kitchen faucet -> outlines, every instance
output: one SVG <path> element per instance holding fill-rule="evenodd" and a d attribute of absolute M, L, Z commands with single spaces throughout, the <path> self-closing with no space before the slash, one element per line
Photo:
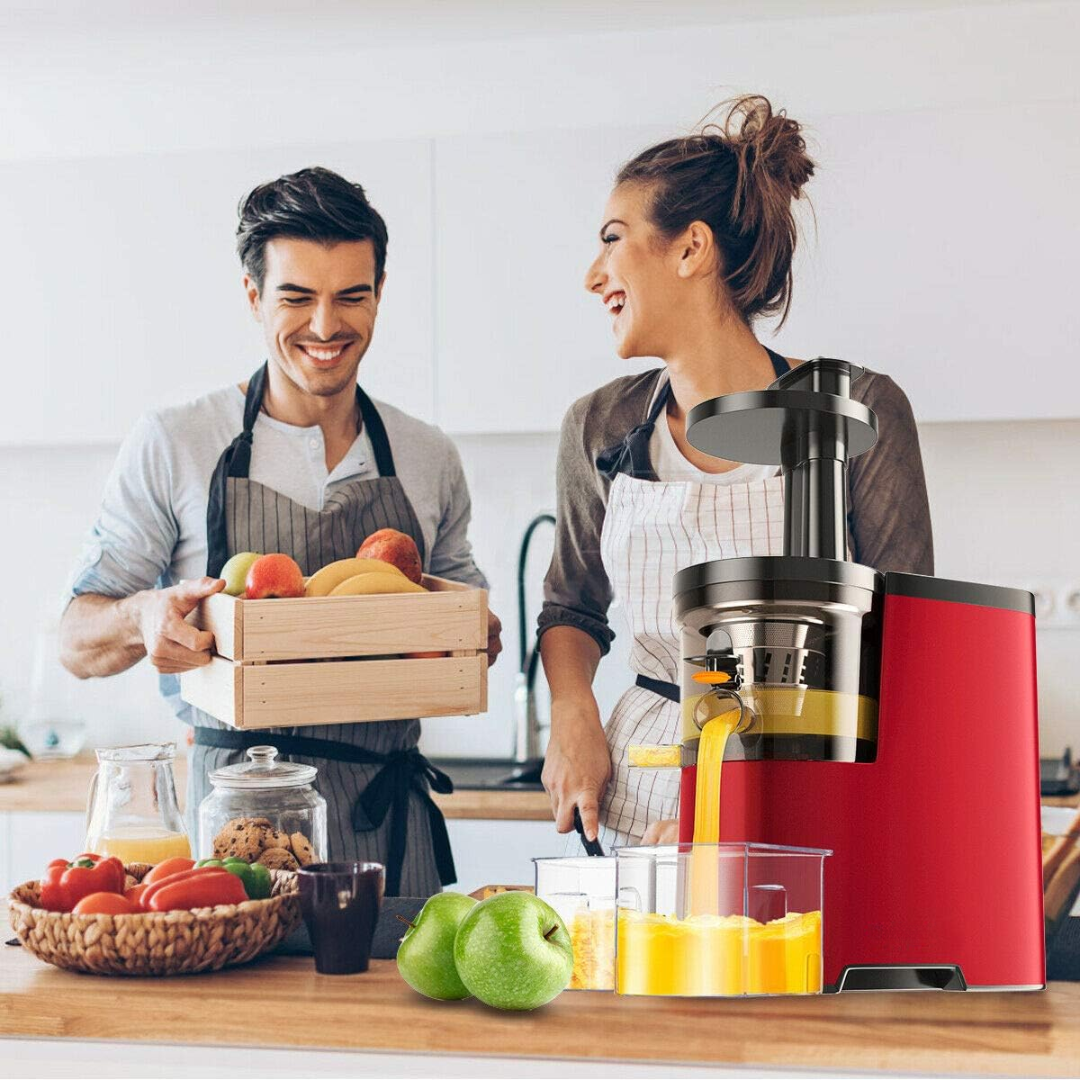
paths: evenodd
<path fill-rule="evenodd" d="M 540 659 L 539 643 L 534 634 L 528 634 L 527 622 L 525 577 L 529 547 L 535 530 L 543 523 L 555 524 L 555 517 L 549 513 L 541 513 L 532 519 L 525 530 L 519 553 L 517 576 L 518 622 L 519 636 L 519 668 L 514 695 L 515 709 L 515 726 L 513 759 L 518 765 L 511 776 L 515 781 L 538 780 L 543 763 L 540 747 L 540 723 L 536 708 L 535 685 Z"/>

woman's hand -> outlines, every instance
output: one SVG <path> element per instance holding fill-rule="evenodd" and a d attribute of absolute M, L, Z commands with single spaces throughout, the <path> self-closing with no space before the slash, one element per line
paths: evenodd
<path fill-rule="evenodd" d="M 590 693 L 573 701 L 551 702 L 551 732 L 541 780 L 550 797 L 557 831 L 566 834 L 574 829 L 573 812 L 575 806 L 579 809 L 586 837 L 591 840 L 597 837 L 599 804 L 611 776 L 611 759 L 595 698 Z"/>
<path fill-rule="evenodd" d="M 667 819 L 651 823 L 647 828 L 640 843 L 644 846 L 655 846 L 679 843 L 679 821 L 675 819 Z"/>

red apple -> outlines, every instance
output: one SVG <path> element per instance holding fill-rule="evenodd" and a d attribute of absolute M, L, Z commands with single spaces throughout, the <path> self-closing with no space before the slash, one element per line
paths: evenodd
<path fill-rule="evenodd" d="M 276 553 L 261 556 L 252 563 L 247 573 L 245 585 L 245 598 L 251 600 L 271 598 L 300 597 L 304 596 L 305 586 L 302 572 L 298 564 L 287 555 Z"/>
<path fill-rule="evenodd" d="M 364 540 L 357 553 L 357 558 L 366 558 L 377 559 L 394 565 L 410 580 L 417 584 L 421 584 L 422 572 L 422 565 L 417 545 L 409 535 L 396 530 L 387 528 L 376 531 Z"/>

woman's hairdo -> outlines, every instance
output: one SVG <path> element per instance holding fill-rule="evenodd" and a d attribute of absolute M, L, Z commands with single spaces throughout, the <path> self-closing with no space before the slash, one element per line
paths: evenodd
<path fill-rule="evenodd" d="M 617 175 L 617 183 L 636 183 L 648 186 L 651 222 L 666 237 L 675 237 L 696 220 L 709 224 L 719 249 L 721 276 L 732 305 L 747 324 L 757 316 L 781 313 L 781 326 L 790 308 L 792 292 L 791 266 L 798 232 L 791 204 L 814 173 L 814 163 L 807 154 L 800 124 L 774 109 L 765 97 L 753 95 L 726 102 L 709 113 L 723 112 L 721 122 L 704 122 L 695 134 L 655 144 L 625 164 Z"/>
<path fill-rule="evenodd" d="M 265 245 L 269 240 L 279 237 L 311 240 L 323 244 L 369 240 L 373 242 L 375 261 L 375 288 L 381 280 L 385 265 L 388 237 L 384 220 L 368 201 L 362 187 L 323 167 L 311 167 L 258 186 L 243 199 L 239 207 L 239 224 L 237 230 L 237 250 L 243 266 L 261 293 L 265 277 Z"/>

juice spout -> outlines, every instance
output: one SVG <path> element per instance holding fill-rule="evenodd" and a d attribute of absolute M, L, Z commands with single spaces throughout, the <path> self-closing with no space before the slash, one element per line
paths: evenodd
<path fill-rule="evenodd" d="M 695 725 L 700 732 L 709 722 L 725 716 L 725 725 L 730 725 L 730 733 L 742 733 L 750 728 L 754 715 L 737 691 L 720 685 L 715 685 L 710 691 L 699 696 L 693 703 L 691 715 Z M 731 716 L 734 712 L 738 716 Z"/>

